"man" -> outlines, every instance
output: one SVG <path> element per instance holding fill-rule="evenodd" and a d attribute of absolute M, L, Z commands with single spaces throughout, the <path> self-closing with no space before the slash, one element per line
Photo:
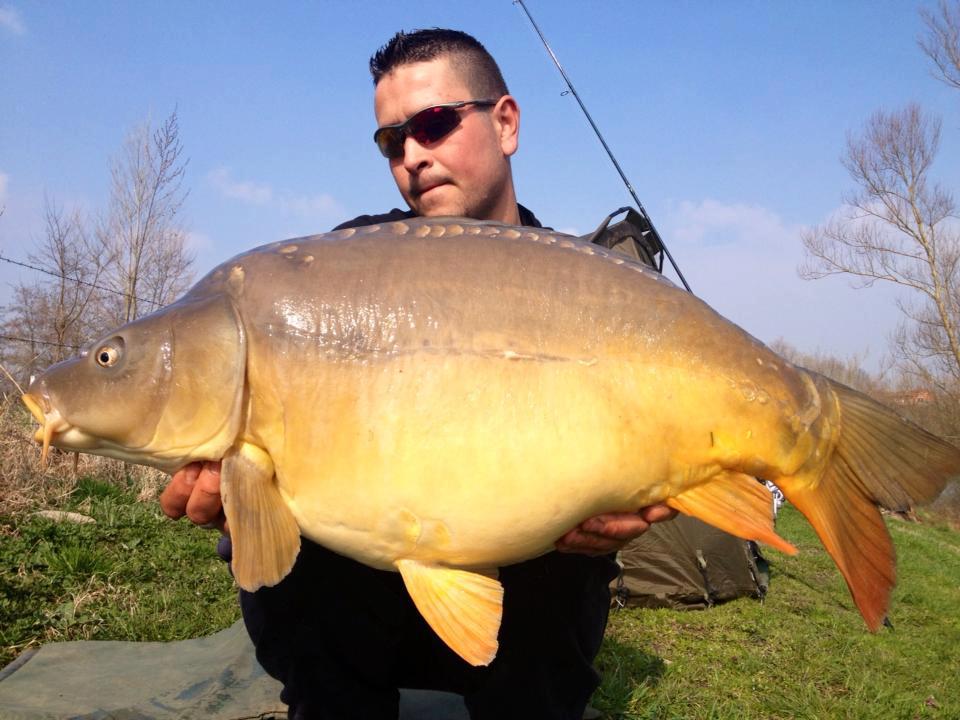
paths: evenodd
<path fill-rule="evenodd" d="M 472 668 L 457 657 L 434 635 L 413 606 L 398 574 L 374 570 L 306 541 L 292 573 L 275 587 L 240 595 L 244 618 L 263 668 L 282 681 L 291 718 L 396 718 L 399 687 L 420 687 L 462 693 L 473 718 L 580 718 L 599 680 L 591 665 L 602 640 L 609 603 L 608 584 L 617 571 L 610 554 L 657 522 L 674 516 L 666 506 L 652 506 L 634 514 L 608 514 L 587 520 L 557 541 L 558 552 L 500 570 L 505 602 L 498 656 L 489 667 Z M 398 34 L 372 57 L 370 65 L 375 85 L 376 141 L 410 210 L 357 218 L 341 228 L 417 216 L 460 216 L 540 227 L 534 215 L 517 203 L 509 159 L 518 148 L 519 110 L 493 59 L 473 37 L 456 31 L 435 29 Z M 176 474 L 160 500 L 164 511 L 173 518 L 187 515 L 194 523 L 223 525 L 217 464 L 191 465 Z"/>

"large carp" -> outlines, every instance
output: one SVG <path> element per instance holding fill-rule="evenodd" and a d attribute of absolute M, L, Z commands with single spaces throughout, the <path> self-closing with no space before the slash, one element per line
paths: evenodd
<path fill-rule="evenodd" d="M 233 540 L 235 578 L 247 590 L 277 583 L 291 570 L 302 535 L 370 566 L 399 571 L 417 607 L 441 638 L 468 662 L 486 665 L 496 654 L 503 594 L 494 569 L 545 553 L 569 529 L 598 512 L 632 510 L 661 501 L 728 532 L 795 552 L 773 529 L 768 491 L 754 478 L 772 479 L 811 522 L 842 573 L 867 624 L 873 631 L 884 621 L 894 580 L 894 549 L 876 505 L 897 510 L 933 498 L 960 469 L 960 452 L 855 391 L 791 365 L 697 299 L 638 263 L 559 233 L 451 218 L 398 222 L 275 243 L 244 253 L 213 270 L 178 302 L 93 342 L 77 357 L 55 365 L 32 383 L 24 400 L 41 424 L 37 440 L 57 446 L 172 470 L 196 459 L 222 458 L 222 497 Z"/>

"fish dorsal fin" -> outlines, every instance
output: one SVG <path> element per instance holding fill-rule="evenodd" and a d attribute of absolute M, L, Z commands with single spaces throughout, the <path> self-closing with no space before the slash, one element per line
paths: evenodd
<path fill-rule="evenodd" d="M 468 663 L 475 666 L 488 665 L 496 655 L 498 647 L 497 638 L 502 617 L 503 588 L 497 579 L 487 574 L 421 563 L 411 559 L 400 559 L 397 565 L 412 600 L 429 625 L 448 646 Z"/>
<path fill-rule="evenodd" d="M 757 540 L 792 555 L 797 553 L 797 549 L 774 531 L 771 496 L 768 489 L 751 476 L 731 471 L 725 471 L 707 482 L 692 488 L 675 497 L 665 500 L 666 504 L 682 513 L 694 517 L 735 536 L 748 540 Z"/>
<path fill-rule="evenodd" d="M 245 590 L 252 592 L 263 586 L 273 586 L 285 577 L 292 568 L 300 548 L 300 533 L 296 521 L 281 495 L 274 476 L 274 465 L 268 453 L 255 445 L 242 442 L 223 458 L 221 473 L 221 497 L 231 536 L 233 549 L 232 570 L 237 583 Z"/>

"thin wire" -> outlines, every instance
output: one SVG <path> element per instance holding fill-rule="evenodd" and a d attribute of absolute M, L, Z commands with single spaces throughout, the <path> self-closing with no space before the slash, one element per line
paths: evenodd
<path fill-rule="evenodd" d="M 69 345 L 47 341 L 11 336 L 0 334 L 0 340 L 6 340 L 26 343 L 31 344 L 35 344 L 75 350 L 81 349 L 81 346 Z"/>
<path fill-rule="evenodd" d="M 158 307 L 160 303 L 144 298 L 133 296 L 93 283 L 54 272 L 47 269 L 12 259 L 0 254 L 0 261 L 46 274 L 124 297 L 132 297 L 138 300 Z M 41 345 L 73 350 L 81 350 L 82 346 L 58 343 L 44 340 L 25 338 L 0 334 L 0 340 L 24 343 L 34 345 Z"/>
<path fill-rule="evenodd" d="M 536 22 L 522 0 L 512 0 L 522 8 L 539 36 L 546 49 L 587 119 L 635 202 L 640 212 L 648 224 L 651 232 L 658 241 L 664 252 L 681 282 L 687 290 L 692 293 L 692 290 L 654 225 L 625 174 L 599 130 L 569 78 Z"/>
<path fill-rule="evenodd" d="M 121 297 L 130 298 L 159 307 L 161 303 L 148 299 L 132 295 L 90 282 L 57 273 L 53 271 L 9 258 L 0 254 L 0 261 L 26 268 L 83 285 L 121 296 Z"/>

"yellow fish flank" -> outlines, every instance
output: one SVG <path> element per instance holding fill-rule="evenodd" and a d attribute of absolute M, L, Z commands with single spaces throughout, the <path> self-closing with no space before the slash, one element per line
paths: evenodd
<path fill-rule="evenodd" d="M 102 454 L 171 471 L 195 459 L 222 458 L 222 496 L 233 539 L 235 578 L 247 590 L 277 583 L 291 570 L 302 535 L 370 566 L 399 571 L 417 607 L 442 639 L 472 665 L 488 664 L 496 654 L 503 597 L 495 568 L 546 553 L 559 536 L 589 516 L 663 502 L 731 533 L 795 552 L 773 529 L 768 491 L 755 478 L 771 479 L 808 518 L 837 564 L 868 626 L 875 631 L 886 617 L 894 575 L 894 551 L 877 506 L 899 510 L 932 499 L 960 469 L 960 452 L 860 394 L 786 362 L 703 303 L 643 266 L 564 235 L 460 219 L 441 217 L 349 230 L 263 246 L 220 265 L 175 304 L 117 330 L 36 379 L 23 399 L 42 425 L 36 436 L 45 445 Z"/>

